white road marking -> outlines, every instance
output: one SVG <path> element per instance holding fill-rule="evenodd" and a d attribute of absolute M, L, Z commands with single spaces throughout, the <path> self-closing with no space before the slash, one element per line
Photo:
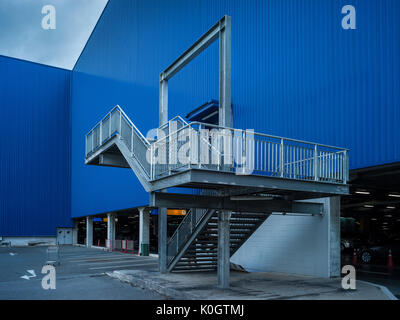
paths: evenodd
<path fill-rule="evenodd" d="M 33 270 L 28 270 L 26 271 L 32 275 L 32 277 L 36 277 L 35 271 Z"/>
<path fill-rule="evenodd" d="M 88 269 L 93 270 L 102 269 L 115 268 L 120 268 L 131 267 L 144 266 L 149 265 L 153 265 L 155 266 L 159 264 L 155 262 L 151 262 L 153 263 L 136 264 L 132 265 L 133 264 L 125 265 L 116 265 L 112 266 L 94 267 Z"/>
<path fill-rule="evenodd" d="M 32 275 L 31 276 L 27 275 L 21 276 L 21 278 L 26 280 L 30 280 L 30 278 L 32 278 L 36 277 L 35 271 L 33 270 L 27 270 L 28 273 Z"/>
<path fill-rule="evenodd" d="M 110 261 L 94 261 L 77 264 L 80 266 L 85 265 L 97 265 L 104 264 L 117 263 L 115 264 L 124 263 L 132 263 L 136 262 L 140 263 L 142 262 L 146 262 L 147 259 L 124 259 L 121 261 L 116 261 L 116 259 L 114 259 Z M 158 262 L 154 259 L 150 259 L 155 263 L 157 263 Z"/>
<path fill-rule="evenodd" d="M 130 255 L 128 256 L 108 256 L 100 257 L 88 258 L 84 258 L 64 259 L 62 260 L 68 261 L 79 262 L 91 260 L 92 261 L 102 260 L 115 259 L 148 259 L 152 257 L 142 257 Z"/>
<path fill-rule="evenodd" d="M 116 254 L 107 253 L 105 253 L 89 254 L 90 255 L 84 254 L 75 254 L 71 255 L 65 254 L 61 252 L 61 256 L 69 258 L 77 258 L 92 257 L 107 256 L 111 256 Z"/>

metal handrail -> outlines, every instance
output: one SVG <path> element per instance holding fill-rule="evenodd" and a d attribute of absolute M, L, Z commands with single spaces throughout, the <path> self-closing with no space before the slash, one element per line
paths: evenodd
<path fill-rule="evenodd" d="M 179 252 L 186 242 L 189 237 L 194 231 L 199 224 L 202 219 L 208 211 L 207 209 L 194 209 L 196 210 L 189 209 L 185 216 L 172 235 L 167 243 L 167 259 L 168 259 L 167 263 L 169 264 Z M 190 224 L 190 229 L 185 231 L 184 227 Z M 201 215 L 197 216 L 197 211 L 199 211 Z M 193 215 L 196 215 L 194 220 Z M 172 253 L 172 248 L 174 249 Z"/>
<path fill-rule="evenodd" d="M 333 183 L 346 184 L 348 180 L 348 149 L 261 133 L 257 133 L 252 131 L 196 122 L 188 123 L 178 115 L 166 123 L 162 128 L 176 120 L 183 124 L 180 128 L 150 143 L 132 122 L 122 109 L 117 105 L 108 112 L 86 135 L 86 158 L 115 135 L 119 135 L 145 172 L 148 179 L 155 180 L 178 170 L 196 168 L 215 171 L 234 172 L 241 174 L 253 174 L 300 180 L 310 180 Z M 189 156 L 184 152 L 186 163 L 175 163 L 181 154 L 177 146 L 185 144 L 177 139 L 179 133 L 188 129 L 189 141 Z M 155 156 L 161 150 L 166 152 L 166 163 L 157 163 Z M 204 150 L 208 161 L 212 158 L 212 163 L 204 163 L 199 157 L 198 151 Z M 220 139 L 228 136 L 228 149 L 225 150 Z M 203 135 L 203 128 L 211 132 L 216 129 L 217 135 Z M 211 144 L 210 139 L 216 142 Z M 151 159 L 146 158 L 148 153 Z"/>
<path fill-rule="evenodd" d="M 150 143 L 147 139 L 133 123 L 131 120 L 122 109 L 119 105 L 117 105 L 111 109 L 102 119 L 93 126 L 85 136 L 87 137 L 90 134 L 103 122 L 109 118 L 109 117 L 116 109 L 120 111 L 121 113 L 131 126 L 136 132 L 138 134 L 145 144 L 150 145 Z"/>
<path fill-rule="evenodd" d="M 196 139 L 201 139 L 202 134 L 199 134 L 201 127 L 209 129 L 215 128 L 219 130 L 227 130 L 234 139 L 242 139 L 242 143 L 238 147 L 232 145 L 231 151 L 235 151 L 240 154 L 243 159 L 249 156 L 249 158 L 255 158 L 255 166 L 251 168 L 251 173 L 257 171 L 267 175 L 276 176 L 279 172 L 279 177 L 300 180 L 309 180 L 311 179 L 316 181 L 346 184 L 348 179 L 348 149 L 317 143 L 282 137 L 222 126 L 212 125 L 199 122 L 191 122 L 184 126 L 154 142 L 152 152 L 153 152 L 159 147 L 167 147 L 167 155 L 172 150 L 167 146 L 173 136 L 175 139 L 182 130 L 189 130 L 190 135 L 193 129 L 196 133 Z M 188 169 L 193 167 L 192 157 L 185 166 L 174 163 L 158 164 L 152 161 L 152 180 L 156 179 L 178 168 L 187 167 Z M 231 159 L 223 165 L 221 162 L 211 163 L 217 167 L 204 166 L 197 157 L 193 164 L 199 164 L 199 168 L 220 171 L 227 171 L 237 170 L 240 166 L 231 162 L 233 153 L 226 153 Z M 253 146 L 246 146 L 247 139 L 253 140 Z M 217 159 L 225 154 L 217 149 Z M 214 151 L 215 147 L 206 140 L 210 150 Z M 272 157 L 272 168 L 266 169 Z M 241 167 L 243 170 L 248 168 Z M 268 148 L 268 152 L 264 149 Z"/>
<path fill-rule="evenodd" d="M 177 120 L 181 121 L 184 125 L 188 125 L 188 122 L 184 120 L 181 116 L 178 115 L 171 119 L 167 122 L 166 123 L 159 127 L 159 129 L 163 129 L 167 126 L 172 122 L 176 120 Z"/>
<path fill-rule="evenodd" d="M 275 139 L 283 139 L 287 141 L 295 142 L 299 143 L 315 145 L 322 147 L 334 149 L 344 150 L 349 151 L 349 149 L 345 148 L 328 145 L 302 140 L 277 136 L 256 132 L 252 133 L 252 134 L 270 138 Z M 201 125 L 218 129 L 225 129 L 235 131 L 246 132 L 246 130 L 242 129 L 228 127 L 210 124 L 196 121 L 189 123 L 166 136 L 157 140 L 157 142 L 161 142 L 162 140 L 167 139 L 170 135 L 174 135 L 175 134 L 179 131 L 194 125 Z"/>

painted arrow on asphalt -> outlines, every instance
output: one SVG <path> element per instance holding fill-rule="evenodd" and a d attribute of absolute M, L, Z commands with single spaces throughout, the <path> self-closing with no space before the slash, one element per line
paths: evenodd
<path fill-rule="evenodd" d="M 30 280 L 30 278 L 36 277 L 36 274 L 34 270 L 27 270 L 28 273 L 32 275 L 31 276 L 27 275 L 21 276 L 21 278 L 28 280 Z"/>

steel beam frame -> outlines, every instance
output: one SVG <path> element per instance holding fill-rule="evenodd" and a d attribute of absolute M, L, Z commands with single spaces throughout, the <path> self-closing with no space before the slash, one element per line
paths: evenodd
<path fill-rule="evenodd" d="M 160 74 L 160 86 L 159 109 L 159 125 L 161 126 L 168 122 L 168 80 L 170 79 L 206 49 L 215 41 L 219 38 L 219 125 L 231 127 L 232 125 L 231 94 L 231 17 L 226 15 L 219 21 L 202 36 L 176 60 Z"/>
<path fill-rule="evenodd" d="M 255 188 L 261 190 L 289 191 L 293 194 L 297 192 L 314 194 L 316 198 L 324 197 L 334 195 L 347 195 L 349 192 L 349 185 L 320 182 L 305 180 L 297 180 L 273 177 L 257 175 L 238 175 L 228 172 L 218 172 L 207 170 L 191 168 L 185 171 L 156 180 L 152 182 L 152 191 L 156 191 L 161 189 L 173 187 L 193 187 L 198 188 L 203 187 L 213 188 L 217 189 L 222 187 L 239 188 Z"/>
<path fill-rule="evenodd" d="M 319 203 L 279 200 L 269 200 L 247 201 L 232 200 L 228 197 L 207 196 L 183 194 L 167 193 L 161 193 L 157 192 L 150 195 L 150 207 L 157 207 L 180 208 L 189 208 L 191 207 L 233 211 L 238 212 L 268 213 L 273 212 L 299 213 L 303 214 L 318 215 L 323 214 L 323 205 Z"/>

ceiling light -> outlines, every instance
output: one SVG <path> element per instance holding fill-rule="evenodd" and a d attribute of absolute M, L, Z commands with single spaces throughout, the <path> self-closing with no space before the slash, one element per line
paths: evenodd
<path fill-rule="evenodd" d="M 366 191 L 355 191 L 356 194 L 370 195 L 370 192 Z"/>
<path fill-rule="evenodd" d="M 377 221 L 377 219 L 375 218 L 371 218 L 372 221 Z"/>
<path fill-rule="evenodd" d="M 375 206 L 371 205 L 364 205 L 365 208 L 372 208 Z"/>
<path fill-rule="evenodd" d="M 390 209 L 396 209 L 396 207 L 392 206 L 388 206 L 385 208 Z"/>
<path fill-rule="evenodd" d="M 395 197 L 400 198 L 400 194 L 388 194 L 389 197 Z"/>
<path fill-rule="evenodd" d="M 391 218 L 393 216 L 391 215 L 386 215 L 383 217 L 387 217 Z"/>

